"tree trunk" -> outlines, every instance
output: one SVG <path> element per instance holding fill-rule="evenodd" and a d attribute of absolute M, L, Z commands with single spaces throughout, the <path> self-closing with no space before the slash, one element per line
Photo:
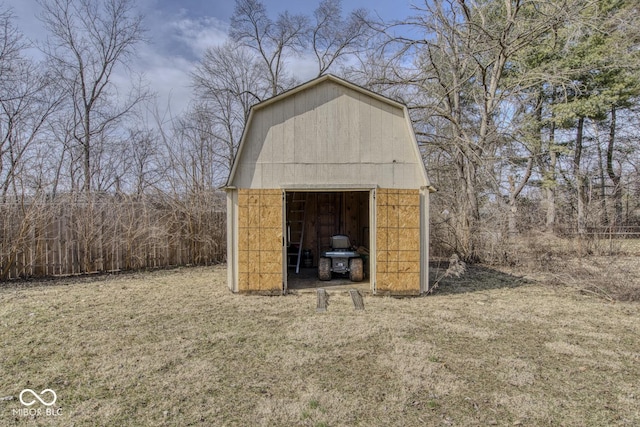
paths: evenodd
<path fill-rule="evenodd" d="M 547 231 L 553 232 L 555 228 L 556 218 L 556 190 L 555 186 L 556 182 L 556 175 L 555 175 L 557 160 L 557 153 L 554 149 L 550 149 L 550 160 L 549 175 L 551 182 L 547 186 L 545 190 L 546 196 L 546 220 L 545 227 Z"/>
<path fill-rule="evenodd" d="M 508 178 L 509 186 L 509 200 L 508 223 L 508 231 L 510 238 L 518 234 L 517 224 L 517 220 L 516 216 L 517 214 L 517 210 L 515 189 L 515 180 L 511 174 Z"/>
<path fill-rule="evenodd" d="M 599 136 L 596 140 L 596 144 L 598 157 L 598 174 L 600 181 L 600 194 L 601 214 L 599 224 L 601 225 L 605 225 L 609 223 L 608 216 L 606 198 L 605 174 L 604 169 L 603 162 L 602 149 Z M 594 120 L 594 134 L 598 136 L 598 127 L 596 122 Z"/>
<path fill-rule="evenodd" d="M 573 166 L 573 173 L 576 181 L 577 199 L 577 227 L 578 235 L 582 236 L 586 234 L 586 229 L 585 180 L 580 167 L 583 144 L 583 139 L 584 117 L 580 117 L 578 121 Z"/>
<path fill-rule="evenodd" d="M 545 188 L 546 210 L 545 230 L 552 233 L 555 229 L 556 217 L 556 188 L 557 184 L 556 180 L 557 152 L 555 144 L 555 138 L 556 124 L 553 115 L 549 135 L 549 168 L 545 176 Z"/>
<path fill-rule="evenodd" d="M 456 165 L 457 175 L 459 183 L 457 197 L 457 203 L 459 211 L 459 222 L 456 231 L 460 255 L 467 261 L 473 262 L 478 260 L 477 248 L 474 240 L 476 236 L 479 222 L 479 212 L 477 194 L 475 182 L 476 178 L 476 166 L 465 155 L 462 151 L 458 151 L 456 158 Z"/>
<path fill-rule="evenodd" d="M 614 227 L 620 225 L 622 222 L 622 214 L 623 210 L 622 203 L 622 198 L 621 175 L 616 174 L 613 167 L 613 155 L 616 132 L 616 108 L 612 106 L 611 113 L 611 117 L 609 137 L 607 151 L 607 173 L 613 184 L 614 215 L 612 220 L 612 224 Z"/>
<path fill-rule="evenodd" d="M 533 157 L 529 157 L 525 173 L 520 183 L 516 186 L 515 176 L 508 176 L 509 188 L 509 202 L 508 225 L 509 236 L 512 237 L 518 234 L 517 219 L 517 198 L 529 180 L 533 169 Z"/>

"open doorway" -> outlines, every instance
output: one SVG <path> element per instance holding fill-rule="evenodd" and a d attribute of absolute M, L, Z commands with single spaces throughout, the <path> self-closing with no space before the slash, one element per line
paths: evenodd
<path fill-rule="evenodd" d="M 369 258 L 372 238 L 371 229 L 371 191 L 366 190 L 358 191 L 286 191 L 285 219 L 287 288 L 293 290 L 346 286 L 370 292 L 370 265 Z M 334 273 L 329 281 L 319 281 L 318 276 L 318 266 L 320 258 L 325 252 L 331 250 L 331 238 L 335 235 L 344 235 L 348 237 L 353 250 L 358 252 L 364 261 L 364 280 L 360 282 L 351 282 L 348 275 Z"/>

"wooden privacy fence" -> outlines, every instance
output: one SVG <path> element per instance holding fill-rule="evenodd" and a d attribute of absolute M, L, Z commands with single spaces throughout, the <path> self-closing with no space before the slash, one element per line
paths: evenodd
<path fill-rule="evenodd" d="M 634 225 L 620 225 L 616 226 L 608 226 L 586 227 L 584 233 L 581 234 L 586 237 L 604 238 L 619 239 L 636 239 L 640 238 L 640 226 Z M 581 235 L 575 227 L 571 228 L 565 227 L 558 230 L 559 234 L 563 236 L 574 237 Z"/>
<path fill-rule="evenodd" d="M 113 197 L 80 201 L 76 200 L 34 201 L 27 203 L 0 203 L 0 280 L 28 277 L 60 276 L 186 265 L 207 265 L 226 261 L 226 215 L 218 199 L 201 195 L 187 200 L 154 200 L 150 198 L 143 200 Z"/>

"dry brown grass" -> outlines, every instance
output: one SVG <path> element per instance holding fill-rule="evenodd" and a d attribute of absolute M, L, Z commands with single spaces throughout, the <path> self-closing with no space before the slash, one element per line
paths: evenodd
<path fill-rule="evenodd" d="M 586 258 L 563 260 L 552 260 L 544 271 L 531 275 L 540 281 L 555 284 L 567 285 L 579 290 L 584 293 L 591 293 L 611 301 L 640 301 L 640 257 L 619 256 L 615 257 L 601 257 L 594 256 Z"/>
<path fill-rule="evenodd" d="M 387 425 L 546 425 L 589 426 L 640 425 L 640 305 L 632 302 L 610 302 L 596 294 L 582 293 L 576 286 L 558 286 L 544 277 L 518 277 L 486 268 L 472 267 L 463 277 L 444 280 L 435 295 L 410 299 L 365 297 L 365 311 L 354 311 L 349 294 L 331 294 L 328 312 L 316 314 L 314 293 L 279 297 L 254 297 L 231 295 L 225 286 L 225 268 L 196 268 L 77 281 L 43 283 L 27 287 L 13 286 L 0 290 L 0 341 L 3 349 L 0 370 L 0 398 L 14 397 L 0 402 L 0 425 L 181 425 L 298 425 L 302 426 Z M 56 390 L 62 416 L 18 417 L 11 412 L 22 407 L 17 396 L 24 388 Z"/>

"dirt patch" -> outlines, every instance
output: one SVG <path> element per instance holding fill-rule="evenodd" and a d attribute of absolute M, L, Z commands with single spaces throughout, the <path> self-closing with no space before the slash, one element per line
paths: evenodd
<path fill-rule="evenodd" d="M 0 290 L 0 341 L 3 346 L 0 382 L 0 425 L 176 425 L 564 425 L 639 425 L 640 419 L 640 305 L 629 302 L 611 302 L 572 283 L 553 284 L 544 276 L 503 271 L 492 281 L 492 270 L 483 266 L 441 286 L 436 294 L 422 298 L 398 299 L 366 296 L 364 310 L 355 311 L 349 294 L 331 293 L 327 313 L 317 313 L 315 294 L 268 297 L 237 296 L 227 291 L 225 268 L 193 268 L 107 278 L 92 281 Z M 56 390 L 58 415 L 23 416 L 13 410 L 24 408 L 17 396 L 23 389 Z"/>

